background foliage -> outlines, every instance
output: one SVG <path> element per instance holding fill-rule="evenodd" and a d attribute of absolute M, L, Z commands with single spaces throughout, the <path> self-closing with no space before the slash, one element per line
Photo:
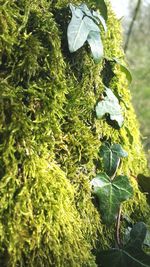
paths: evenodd
<path fill-rule="evenodd" d="M 132 84 L 130 88 L 133 98 L 133 102 L 140 124 L 140 129 L 142 136 L 142 140 L 147 156 L 149 165 L 150 167 L 150 114 L 149 110 L 150 102 L 150 55 L 149 51 L 150 37 L 149 33 L 150 17 L 150 0 L 142 0 L 135 23 L 132 32 L 130 39 L 129 45 L 126 53 L 130 67 L 133 76 L 133 80 Z M 122 22 L 124 30 L 124 41 L 126 41 L 129 25 L 133 16 L 134 11 L 137 1 L 128 1 L 128 13 L 126 10 L 126 14 Z"/>

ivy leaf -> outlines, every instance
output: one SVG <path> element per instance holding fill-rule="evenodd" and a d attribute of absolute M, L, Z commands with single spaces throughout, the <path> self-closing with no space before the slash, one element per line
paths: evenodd
<path fill-rule="evenodd" d="M 143 242 L 143 245 L 149 248 L 150 248 L 150 228 L 147 224 L 146 226 L 147 230 L 145 238 Z M 130 239 L 130 235 L 132 228 L 130 227 L 128 227 L 125 232 L 124 241 L 125 245 Z M 138 233 L 137 236 L 138 238 Z"/>
<path fill-rule="evenodd" d="M 120 158 L 123 158 L 128 156 L 128 153 L 122 148 L 120 144 L 115 144 L 111 145 L 110 143 L 106 142 L 101 146 L 100 151 L 100 155 L 103 159 L 104 167 L 105 172 L 110 176 L 112 176 L 115 172 L 117 168 L 118 164 L 120 160 Z"/>
<path fill-rule="evenodd" d="M 112 181 L 108 175 L 104 173 L 99 173 L 91 182 L 92 187 L 93 185 L 93 190 L 94 194 L 98 197 L 99 203 L 99 207 L 104 223 L 109 224 L 114 223 L 112 222 L 116 219 L 117 213 L 121 203 L 129 198 L 133 196 L 133 191 L 132 187 L 131 187 L 127 176 L 118 176 L 113 180 Z"/>
<path fill-rule="evenodd" d="M 81 6 L 75 7 L 74 5 L 70 4 L 70 8 L 72 13 L 72 18 L 69 25 L 68 26 L 67 33 L 69 49 L 70 52 L 74 52 L 76 51 L 83 46 L 86 41 L 89 43 L 92 53 L 95 62 L 99 62 L 103 55 L 103 46 L 100 35 L 100 30 L 97 24 L 101 21 L 101 22 L 106 29 L 106 25 L 105 25 L 103 20 L 99 18 L 99 22 L 98 20 L 92 13 L 85 4 L 79 5 Z M 96 13 L 98 17 L 98 13 L 96 12 Z"/>
<path fill-rule="evenodd" d="M 146 192 L 147 199 L 149 204 L 150 204 L 150 177 L 143 175 L 144 174 L 140 174 L 137 176 L 138 184 L 143 192 Z"/>
<path fill-rule="evenodd" d="M 146 236 L 147 230 L 146 225 L 142 222 L 140 222 L 135 224 L 130 232 L 130 239 L 125 246 L 126 250 L 127 249 L 130 247 L 140 248 L 140 249 L 142 248 L 142 244 L 144 241 Z"/>
<path fill-rule="evenodd" d="M 71 4 L 72 17 L 71 21 L 68 27 L 67 33 L 68 39 L 69 48 L 70 52 L 74 52 L 79 49 L 79 48 L 83 46 L 83 45 L 87 39 L 88 35 L 90 31 L 89 27 L 87 27 L 86 22 L 86 17 L 83 18 L 84 15 L 82 11 L 81 10 L 76 8 L 72 5 Z M 93 23 L 93 24 L 95 23 L 91 20 Z M 88 20 L 90 20 L 89 17 Z M 98 29 L 99 31 L 99 28 Z"/>
<path fill-rule="evenodd" d="M 101 251 L 97 257 L 97 261 L 99 264 L 99 261 L 102 262 L 102 267 L 131 267 L 129 266 L 136 267 L 150 267 L 150 255 L 147 255 L 142 249 L 142 245 L 145 238 L 147 229 L 146 228 L 145 224 L 141 222 L 135 224 L 130 233 L 130 239 L 126 245 L 122 248 L 121 249 L 117 249 L 117 248 L 102 252 Z"/>
<path fill-rule="evenodd" d="M 111 120 L 115 120 L 118 124 L 120 128 L 123 125 L 124 119 L 122 115 L 121 106 L 120 108 L 119 102 L 117 98 L 109 88 L 107 88 L 105 89 L 105 93 L 106 97 L 105 95 L 102 101 L 101 99 L 100 103 L 99 101 L 96 107 L 96 114 L 99 119 L 103 117 L 105 114 L 109 114 Z"/>
<path fill-rule="evenodd" d="M 105 2 L 105 0 L 95 0 L 99 9 L 101 13 L 101 14 L 106 21 L 107 19 L 107 6 Z"/>
<path fill-rule="evenodd" d="M 84 14 L 85 15 L 89 17 L 97 23 L 99 23 L 97 24 L 101 23 L 105 31 L 107 31 L 107 28 L 105 20 L 99 13 L 98 11 L 93 11 L 95 10 L 90 11 L 86 4 L 82 3 L 84 4 L 79 5 L 77 9 L 76 7 L 76 10 L 80 9 L 80 12 L 81 10 Z"/>
<path fill-rule="evenodd" d="M 144 242 L 144 245 L 150 248 L 150 229 L 148 229 L 147 232 Z M 149 228 L 150 228 L 150 227 L 149 226 Z"/>
<path fill-rule="evenodd" d="M 88 36 L 87 40 L 91 48 L 91 51 L 94 59 L 97 64 L 103 56 L 103 46 L 100 36 L 99 32 L 94 31 L 90 31 L 89 35 Z"/>
<path fill-rule="evenodd" d="M 84 15 L 82 11 L 82 8 L 76 8 L 76 6 L 74 6 L 74 5 L 70 3 L 69 6 L 73 16 L 75 16 L 79 18 L 83 18 Z"/>
<path fill-rule="evenodd" d="M 123 242 L 123 244 L 125 244 L 129 241 L 130 237 L 130 233 L 132 229 L 131 227 L 127 227 L 125 231 Z"/>
<path fill-rule="evenodd" d="M 82 3 L 84 4 L 79 5 L 77 9 L 80 9 L 84 14 L 85 15 L 93 19 L 93 17 L 92 13 L 89 9 L 86 4 Z"/>
<path fill-rule="evenodd" d="M 119 63 L 120 67 L 121 71 L 125 73 L 126 77 L 130 84 L 132 81 L 132 76 L 129 70 L 125 65 L 121 63 L 119 59 L 115 58 L 114 59 L 114 60 L 118 65 Z"/>
<path fill-rule="evenodd" d="M 142 175 L 144 174 L 139 174 L 137 178 L 138 180 L 138 182 L 144 192 L 148 192 L 150 195 L 150 177 L 148 176 Z"/>
<path fill-rule="evenodd" d="M 93 11 L 92 14 L 93 14 L 93 18 L 95 18 L 95 20 L 99 23 L 100 21 L 106 33 L 107 29 L 107 28 L 105 20 L 99 13 L 98 11 Z"/>

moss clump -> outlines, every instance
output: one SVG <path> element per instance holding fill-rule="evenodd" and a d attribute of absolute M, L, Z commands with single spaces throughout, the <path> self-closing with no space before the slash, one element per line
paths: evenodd
<path fill-rule="evenodd" d="M 18 181 L 17 193 L 15 189 L 15 178 L 11 172 L 3 181 L 6 187 L 11 184 L 12 186 L 8 196 L 3 196 L 2 203 L 8 203 L 5 209 L 6 215 L 1 214 L 2 222 L 2 232 L 5 237 L 2 241 L 7 245 L 7 252 L 9 256 L 8 266 L 79 266 L 79 263 L 86 264 L 91 258 L 89 252 L 90 246 L 83 237 L 81 219 L 75 207 L 74 198 L 74 188 L 66 178 L 64 173 L 52 159 L 49 163 L 49 158 L 32 157 L 31 159 L 27 159 L 24 163 L 21 175 L 18 175 Z M 78 243 L 78 239 L 83 245 L 83 250 L 81 251 Z M 2 193 L 6 190 L 1 189 Z M 6 264 L 1 263 L 3 267 Z M 33 164 L 35 169 L 33 171 Z M 77 252 L 78 257 L 75 256 Z"/>
<path fill-rule="evenodd" d="M 49 266 L 66 267 L 97 266 L 92 251 L 98 236 L 100 247 L 105 248 L 113 243 L 114 226 L 109 229 L 101 223 L 101 218 L 91 200 L 91 191 L 89 183 L 97 171 L 95 163 L 98 157 L 98 151 L 102 141 L 111 138 L 112 142 L 120 143 L 129 153 L 128 159 L 123 161 L 120 171 L 129 176 L 134 187 L 135 194 L 133 199 L 124 204 L 124 213 L 136 220 L 147 220 L 148 208 L 145 196 L 139 191 L 137 183 L 134 179 L 138 174 L 146 172 L 146 162 L 141 145 L 138 127 L 133 109 L 126 79 L 117 65 L 103 61 L 97 65 L 93 61 L 89 49 L 86 45 L 74 54 L 70 54 L 68 50 L 66 32 L 70 15 L 67 5 L 70 1 L 25 0 L 17 1 L 7 0 L 9 1 L 1 1 L 0 29 L 1 33 L 0 46 L 1 77 L 0 90 L 0 195 L 1 202 L 0 211 L 0 266 L 7 267 L 36 267 Z M 120 103 L 124 112 L 125 122 L 122 128 L 118 130 L 108 125 L 105 119 L 99 121 L 95 118 L 94 107 L 97 100 L 104 88 L 103 81 L 112 88 L 115 93 L 121 96 Z M 121 48 L 121 41 L 120 26 L 108 5 L 108 31 L 106 35 L 102 32 L 105 53 L 106 57 L 124 57 Z M 87 1 L 90 7 L 94 7 L 94 1 Z M 71 3 L 78 4 L 78 0 Z"/>

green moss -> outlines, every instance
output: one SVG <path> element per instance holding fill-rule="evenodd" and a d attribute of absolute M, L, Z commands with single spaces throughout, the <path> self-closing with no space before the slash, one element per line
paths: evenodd
<path fill-rule="evenodd" d="M 97 65 L 93 61 L 88 45 L 86 45 L 75 53 L 70 54 L 68 50 L 66 32 L 70 16 L 67 6 L 70 1 L 22 0 L 20 1 L 2 1 L 0 20 L 1 37 L 0 41 L 1 53 L 0 116 L 0 197 L 1 201 L 0 212 L 0 265 L 5 267 L 33 267 L 52 266 L 63 267 L 96 266 L 92 250 L 98 239 L 100 248 L 106 248 L 114 242 L 114 225 L 109 229 L 101 223 L 101 219 L 93 203 L 89 182 L 101 168 L 97 169 L 96 164 L 99 148 L 103 139 L 111 138 L 112 142 L 120 143 L 129 153 L 129 157 L 122 162 L 120 172 L 128 175 L 134 188 L 134 198 L 123 205 L 123 211 L 135 221 L 141 220 L 146 221 L 148 214 L 148 208 L 145 195 L 140 192 L 135 178 L 138 174 L 146 172 L 146 161 L 140 141 L 138 125 L 131 102 L 131 98 L 126 79 L 119 67 L 114 64 L 109 64 L 104 60 Z M 104 89 L 103 80 L 119 96 L 125 119 L 123 127 L 119 130 L 108 125 L 105 119 L 97 120 L 95 116 L 94 109 L 97 100 Z M 124 58 L 121 46 L 120 26 L 108 5 L 108 32 L 102 35 L 106 57 Z M 93 1 L 87 1 L 93 7 Z M 73 1 L 74 4 L 80 1 Z"/>
<path fill-rule="evenodd" d="M 1 219 L 6 221 L 4 226 L 3 224 L 3 236 L 5 232 L 5 240 L 2 239 L 2 245 L 4 241 L 7 246 L 7 252 L 9 256 L 9 266 L 80 266 L 80 264 L 85 264 L 89 261 L 92 260 L 89 254 L 90 246 L 83 237 L 82 228 L 82 222 L 74 204 L 74 189 L 73 187 L 66 178 L 65 174 L 60 169 L 55 162 L 47 158 L 32 157 L 25 160 L 23 167 L 22 173 L 18 176 L 18 180 L 23 180 L 18 184 L 17 193 L 15 190 L 15 177 L 10 173 L 10 177 L 3 177 L 3 184 L 5 181 L 5 187 L 13 185 L 8 192 L 10 196 L 6 195 L 1 199 L 1 204 L 10 202 L 5 209 L 6 216 L 3 209 L 3 215 L 1 212 Z M 83 244 L 83 248 L 81 252 L 78 239 Z M 1 192 L 5 192 L 5 188 L 1 188 Z M 77 253 L 78 257 L 73 256 Z"/>

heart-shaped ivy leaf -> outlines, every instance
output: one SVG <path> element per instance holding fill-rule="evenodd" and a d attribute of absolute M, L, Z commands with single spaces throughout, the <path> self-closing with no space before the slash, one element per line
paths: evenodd
<path fill-rule="evenodd" d="M 135 224 L 130 233 L 130 239 L 126 245 L 122 248 L 121 249 L 117 249 L 117 248 L 106 251 L 100 252 L 97 256 L 97 260 L 98 266 L 107 267 L 150 267 L 150 255 L 147 255 L 142 249 L 142 245 L 146 235 L 146 227 L 144 223 L 140 222 L 136 224 Z M 100 266 L 99 263 L 103 263 Z"/>
<path fill-rule="evenodd" d="M 99 207 L 104 223 L 109 224 L 111 224 L 116 218 L 117 213 L 121 203 L 129 198 L 133 196 L 133 191 L 132 187 L 131 187 L 127 176 L 118 176 L 113 180 L 112 181 L 108 175 L 104 173 L 100 173 L 91 181 L 91 185 L 93 186 L 93 193 L 98 197 L 99 203 Z"/>
<path fill-rule="evenodd" d="M 100 101 L 96 106 L 96 114 L 99 119 L 101 119 L 105 114 L 109 114 L 112 121 L 116 121 L 120 128 L 123 124 L 124 120 L 122 113 L 121 106 L 120 108 L 119 102 L 117 98 L 109 88 L 106 88 L 105 91 L 105 96 L 103 96 L 103 100 Z"/>
<path fill-rule="evenodd" d="M 70 6 L 72 13 L 72 18 L 67 31 L 69 48 L 70 52 L 74 52 L 83 46 L 83 45 L 87 39 L 88 35 L 90 31 L 89 26 L 87 26 L 87 24 L 89 21 L 95 26 L 96 26 L 97 31 L 99 31 L 99 29 L 97 25 L 89 18 L 86 16 L 84 16 L 84 14 L 80 8 L 77 8 L 71 4 Z"/>
<path fill-rule="evenodd" d="M 112 146 L 109 142 L 105 142 L 100 148 L 100 155 L 103 159 L 103 163 L 105 172 L 110 176 L 112 176 L 115 172 L 117 168 L 118 164 L 120 160 L 120 158 L 123 158 L 128 156 L 128 153 L 122 148 L 120 144 L 112 144 Z"/>
<path fill-rule="evenodd" d="M 100 16 L 98 12 L 90 11 L 86 5 L 87 4 L 82 4 L 77 7 L 71 4 L 70 3 L 70 7 L 72 14 L 72 18 L 69 25 L 68 26 L 67 34 L 68 38 L 68 43 L 70 52 L 74 52 L 76 51 L 83 46 L 86 41 L 89 43 L 93 57 L 95 61 L 95 62 L 99 62 L 103 55 L 103 46 L 100 35 L 100 30 L 98 26 L 99 23 L 101 22 L 104 28 L 105 29 L 106 29 L 106 25 L 104 19 Z"/>

